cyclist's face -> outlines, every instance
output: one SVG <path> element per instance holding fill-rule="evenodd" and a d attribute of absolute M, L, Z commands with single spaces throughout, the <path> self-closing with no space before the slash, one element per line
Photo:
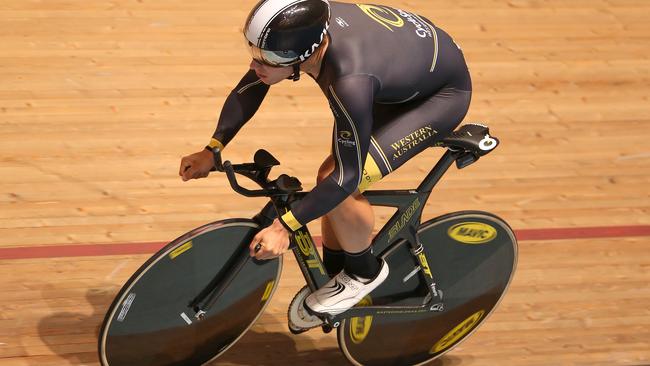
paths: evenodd
<path fill-rule="evenodd" d="M 261 63 L 255 60 L 252 60 L 250 66 L 251 69 L 255 71 L 256 75 L 267 85 L 272 85 L 277 83 L 287 78 L 292 75 L 293 71 L 293 67 L 289 66 L 283 67 L 274 67 L 267 65 Z"/>

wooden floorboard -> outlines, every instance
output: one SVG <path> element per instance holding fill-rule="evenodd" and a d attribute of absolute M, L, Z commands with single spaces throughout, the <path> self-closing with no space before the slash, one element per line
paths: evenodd
<path fill-rule="evenodd" d="M 648 343 L 650 339 L 650 262 L 647 257 L 647 237 L 618 239 L 592 239 L 548 241 L 525 241 L 520 246 L 518 269 L 508 294 L 496 312 L 469 340 L 443 359 L 441 364 L 488 365 L 517 360 L 511 364 L 601 364 L 638 365 L 648 362 Z M 72 261 L 62 258 L 5 261 L 1 263 L 0 290 L 3 294 L 0 324 L 0 339 L 6 340 L 0 350 L 0 362 L 8 364 L 93 364 L 98 327 L 108 304 L 120 286 L 148 256 L 89 257 Z M 295 260 L 287 255 L 280 285 L 266 312 L 246 336 L 218 364 L 247 365 L 296 363 L 301 364 L 345 364 L 343 357 L 339 354 L 334 334 L 325 335 L 319 329 L 297 336 L 291 335 L 286 328 L 286 310 L 289 301 L 302 285 Z M 47 278 L 38 277 L 44 270 L 49 274 Z M 9 265 L 14 271 L 4 271 Z M 574 258 L 569 262 L 563 258 Z"/>
<path fill-rule="evenodd" d="M 237 198 L 223 176 L 183 183 L 177 176 L 180 157 L 201 149 L 210 139 L 224 99 L 246 70 L 249 61 L 240 30 L 253 1 L 49 1 L 4 0 L 0 4 L 0 248 L 58 245 L 167 242 L 200 225 L 229 217 L 252 217 L 265 200 Z M 454 210 L 488 210 L 507 220 L 514 229 L 599 228 L 650 225 L 650 57 L 650 3 L 646 0 L 387 0 L 383 3 L 419 12 L 450 33 L 463 50 L 473 79 L 472 105 L 466 120 L 485 122 L 502 143 L 497 150 L 461 172 L 452 167 L 424 207 L 425 220 Z M 499 308 L 470 339 L 442 358 L 436 365 L 650 365 L 650 236 L 521 241 L 518 267 L 512 286 Z M 106 310 L 122 283 L 148 258 L 148 254 L 0 260 L 0 365 L 97 365 L 96 333 Z M 283 164 L 275 171 L 298 176 L 307 190 L 314 186 L 317 168 L 329 152 L 332 117 L 325 99 L 314 83 L 306 78 L 298 83 L 285 82 L 273 87 L 253 121 L 244 127 L 223 155 L 234 162 L 249 161 L 257 148 L 269 149 Z M 294 337 L 286 329 L 286 307 L 303 281 L 293 259 L 288 257 L 279 290 L 257 325 L 215 365 L 346 365 L 334 335 L 313 331 Z M 376 189 L 414 188 L 442 153 L 432 148 L 377 184 Z M 377 210 L 378 225 L 388 220 L 391 210 Z M 314 235 L 321 235 L 318 223 L 309 224 Z"/>

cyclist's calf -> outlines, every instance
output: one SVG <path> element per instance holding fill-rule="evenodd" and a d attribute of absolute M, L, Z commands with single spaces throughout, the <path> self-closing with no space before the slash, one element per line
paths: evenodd
<path fill-rule="evenodd" d="M 374 224 L 374 214 L 371 206 L 365 197 L 358 190 L 347 198 L 331 211 L 322 218 L 321 222 L 323 241 L 331 249 L 342 249 L 349 252 L 360 252 L 366 249 L 370 244 L 371 235 Z M 335 165 L 334 159 L 331 154 L 324 161 L 318 171 L 317 182 L 319 183 L 325 179 L 334 171 Z"/>

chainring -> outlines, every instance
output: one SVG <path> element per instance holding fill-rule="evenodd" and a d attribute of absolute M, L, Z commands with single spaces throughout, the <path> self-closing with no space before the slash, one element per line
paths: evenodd
<path fill-rule="evenodd" d="M 289 330 L 294 334 L 298 334 L 323 325 L 324 324 L 323 320 L 315 316 L 309 314 L 304 307 L 304 301 L 307 296 L 311 294 L 311 290 L 308 286 L 304 286 L 294 297 L 289 306 L 287 315 Z"/>

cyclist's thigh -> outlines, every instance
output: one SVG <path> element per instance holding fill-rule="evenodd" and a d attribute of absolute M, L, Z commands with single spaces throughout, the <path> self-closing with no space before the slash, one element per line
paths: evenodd
<path fill-rule="evenodd" d="M 444 88 L 428 99 L 410 103 L 395 105 L 376 105 L 373 112 L 374 116 L 373 132 L 364 177 L 360 190 L 365 190 L 370 185 L 398 168 L 411 158 L 421 152 L 449 134 L 458 126 L 465 116 L 469 107 L 472 92 L 453 88 Z"/>
<path fill-rule="evenodd" d="M 428 99 L 405 105 L 377 105 L 375 112 L 372 146 L 369 151 L 374 158 L 380 158 L 381 164 L 377 161 L 380 168 L 384 165 L 383 173 L 389 173 L 395 170 L 411 158 L 432 145 L 452 132 L 460 123 L 465 116 L 469 107 L 471 92 L 450 88 L 445 88 Z"/>

